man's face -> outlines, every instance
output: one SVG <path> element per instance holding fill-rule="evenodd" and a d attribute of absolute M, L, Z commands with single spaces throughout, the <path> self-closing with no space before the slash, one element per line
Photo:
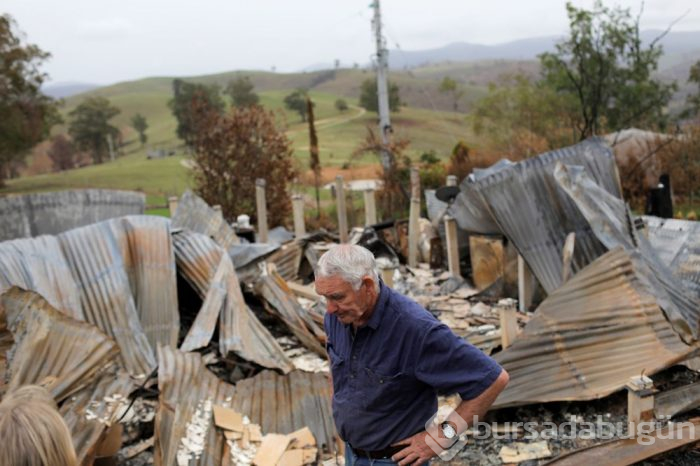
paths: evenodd
<path fill-rule="evenodd" d="M 329 277 L 320 277 L 315 280 L 315 289 L 317 293 L 325 298 L 328 313 L 333 314 L 344 324 L 353 324 L 357 326 L 364 324 L 368 318 L 367 314 L 371 311 L 370 306 L 372 302 L 371 295 L 374 295 L 365 281 L 359 290 L 354 290 L 350 283 L 337 276 L 331 276 Z"/>

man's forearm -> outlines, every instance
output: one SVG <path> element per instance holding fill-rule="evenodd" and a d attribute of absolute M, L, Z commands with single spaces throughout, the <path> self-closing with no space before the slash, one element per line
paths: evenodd
<path fill-rule="evenodd" d="M 472 423 L 474 417 L 479 418 L 484 416 L 496 399 L 506 386 L 509 380 L 509 376 L 504 369 L 501 373 L 491 386 L 490 386 L 481 394 L 474 399 L 462 401 L 456 409 L 448 416 L 446 420 L 455 426 L 458 434 L 463 433 Z"/>

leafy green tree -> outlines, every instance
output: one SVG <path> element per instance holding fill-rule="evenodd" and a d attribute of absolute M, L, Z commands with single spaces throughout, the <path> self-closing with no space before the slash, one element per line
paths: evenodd
<path fill-rule="evenodd" d="M 302 122 L 306 122 L 307 114 L 307 100 L 308 96 L 306 91 L 303 89 L 296 89 L 295 91 L 288 95 L 284 99 L 284 103 L 287 109 L 297 112 L 301 116 Z"/>
<path fill-rule="evenodd" d="M 68 131 L 77 147 L 82 150 L 89 151 L 95 164 L 100 164 L 108 154 L 109 148 L 108 138 L 119 139 L 120 131 L 108 121 L 120 113 L 120 109 L 112 105 L 109 100 L 103 97 L 95 96 L 87 98 L 68 114 L 71 118 Z"/>
<path fill-rule="evenodd" d="M 232 105 L 236 107 L 243 107 L 259 104 L 259 96 L 254 91 L 254 86 L 249 77 L 247 76 L 243 76 L 231 81 L 227 85 L 224 91 L 224 93 L 230 96 L 232 100 Z"/>
<path fill-rule="evenodd" d="M 639 30 L 639 18 L 632 19 L 629 9 L 605 7 L 601 1 L 597 0 L 591 10 L 579 9 L 569 2 L 566 7 L 570 25 L 569 37 L 557 44 L 555 52 L 540 55 L 543 77 L 547 84 L 558 92 L 574 96 L 578 105 L 578 116 L 576 124 L 579 140 L 606 131 L 613 131 L 632 126 L 663 128 L 666 123 L 665 107 L 676 88 L 675 84 L 666 84 L 652 76 L 657 69 L 662 50 L 658 37 L 646 47 L 642 45 Z"/>
<path fill-rule="evenodd" d="M 453 109 L 456 113 L 458 110 L 459 99 L 460 100 L 464 94 L 464 92 L 456 81 L 448 76 L 445 76 L 441 82 L 439 86 L 439 90 L 441 93 L 448 94 L 452 98 L 453 104 Z"/>
<path fill-rule="evenodd" d="M 687 97 L 687 101 L 689 105 L 689 112 L 691 116 L 696 116 L 700 114 L 700 60 L 691 67 L 689 75 L 688 82 L 696 84 L 698 87 L 697 91 Z"/>
<path fill-rule="evenodd" d="M 575 142 L 577 138 L 574 134 L 578 113 L 577 103 L 572 95 L 556 92 L 542 82 L 534 82 L 525 75 L 503 76 L 500 82 L 490 84 L 487 95 L 475 103 L 469 118 L 473 131 L 479 136 L 485 137 L 488 146 L 498 152 L 505 152 L 509 157 L 517 159 L 530 156 Z"/>
<path fill-rule="evenodd" d="M 340 112 L 343 112 L 348 110 L 349 108 L 347 102 L 343 99 L 337 99 L 334 104 L 336 109 Z"/>
<path fill-rule="evenodd" d="M 17 167 L 22 164 L 30 149 L 47 136 L 52 125 L 60 121 L 55 101 L 41 92 L 40 87 L 48 75 L 40 71 L 40 66 L 50 55 L 34 45 L 23 43 L 15 21 L 10 15 L 0 15 L 0 186 L 4 186 L 4 180 L 16 174 Z"/>
<path fill-rule="evenodd" d="M 138 132 L 141 145 L 144 145 L 147 141 L 148 137 L 145 133 L 148 127 L 147 121 L 145 117 L 139 113 L 136 114 L 131 117 L 131 124 L 134 129 Z"/>
<path fill-rule="evenodd" d="M 376 81 L 370 78 L 362 82 L 360 92 L 359 105 L 369 111 L 378 112 L 378 98 Z M 391 112 L 398 112 L 401 104 L 398 85 L 394 83 L 389 82 L 388 86 L 389 98 L 389 108 Z"/>
<path fill-rule="evenodd" d="M 196 125 L 195 116 L 195 107 L 200 106 L 204 106 L 217 112 L 222 113 L 225 106 L 220 94 L 218 86 L 207 86 L 202 84 L 186 82 L 180 79 L 173 80 L 173 98 L 167 103 L 177 121 L 177 125 L 176 132 L 178 137 L 183 140 L 188 147 L 193 148 L 193 138 Z"/>

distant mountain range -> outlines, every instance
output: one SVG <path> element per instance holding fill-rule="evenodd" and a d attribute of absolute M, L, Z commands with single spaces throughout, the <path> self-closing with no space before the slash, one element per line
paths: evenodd
<path fill-rule="evenodd" d="M 394 49 L 389 51 L 389 64 L 392 69 L 402 69 L 418 67 L 447 61 L 460 62 L 501 59 L 510 60 L 535 60 L 540 53 L 555 50 L 555 44 L 562 38 L 557 36 L 546 36 L 518 40 L 500 44 L 486 45 L 463 42 L 454 43 L 438 48 L 415 51 L 409 51 Z M 700 31 L 672 31 L 662 38 L 660 42 L 663 46 L 665 62 L 670 56 L 681 55 L 700 55 Z M 642 39 L 647 45 L 661 34 L 662 30 L 648 30 L 641 33 Z"/>
<path fill-rule="evenodd" d="M 45 94 L 57 99 L 63 98 L 89 91 L 102 86 L 88 83 L 70 82 L 59 82 L 57 83 L 50 83 L 44 86 L 42 90 Z"/>

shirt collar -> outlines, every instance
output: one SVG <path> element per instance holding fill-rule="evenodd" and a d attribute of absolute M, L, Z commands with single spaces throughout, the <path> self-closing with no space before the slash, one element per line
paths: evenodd
<path fill-rule="evenodd" d="M 372 314 L 366 325 L 367 326 L 375 330 L 380 324 L 385 313 L 384 311 L 389 297 L 390 292 L 388 287 L 380 280 L 380 292 Z"/>

